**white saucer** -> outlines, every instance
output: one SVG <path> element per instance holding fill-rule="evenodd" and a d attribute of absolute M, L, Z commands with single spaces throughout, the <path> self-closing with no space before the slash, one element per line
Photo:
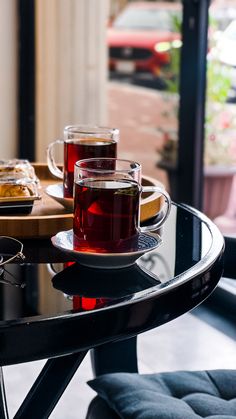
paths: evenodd
<path fill-rule="evenodd" d="M 138 241 L 137 251 L 133 251 L 124 253 L 97 253 L 83 252 L 77 251 L 73 249 L 73 233 L 72 229 L 67 231 L 63 231 L 58 233 L 54 236 L 51 239 L 53 245 L 63 251 L 69 254 L 80 263 L 87 266 L 95 268 L 121 268 L 129 266 L 135 263 L 136 260 L 144 254 L 158 247 L 162 242 L 162 240 L 158 234 L 152 233 L 140 233 Z"/>
<path fill-rule="evenodd" d="M 58 202 L 66 208 L 66 209 L 71 211 L 72 213 L 73 211 L 73 198 L 64 198 L 63 193 L 63 184 L 61 183 L 57 183 L 59 184 L 52 184 L 48 186 L 47 187 L 45 190 L 46 194 Z"/>

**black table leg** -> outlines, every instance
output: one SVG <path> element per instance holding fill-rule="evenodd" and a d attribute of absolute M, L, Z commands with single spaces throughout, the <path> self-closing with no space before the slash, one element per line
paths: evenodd
<path fill-rule="evenodd" d="M 94 375 L 96 376 L 107 373 L 118 372 L 138 372 L 137 357 L 137 336 L 126 340 L 99 346 L 91 351 L 91 359 L 93 371 Z"/>
<path fill-rule="evenodd" d="M 53 410 L 82 361 L 86 355 L 87 351 L 74 354 L 51 359 L 48 360 L 42 370 L 19 409 L 13 419 L 47 419 Z"/>
<path fill-rule="evenodd" d="M 9 418 L 8 413 L 6 398 L 5 391 L 4 379 L 2 367 L 0 367 L 0 383 L 1 389 L 0 412 L 0 418 L 4 419 L 8 419 Z"/>

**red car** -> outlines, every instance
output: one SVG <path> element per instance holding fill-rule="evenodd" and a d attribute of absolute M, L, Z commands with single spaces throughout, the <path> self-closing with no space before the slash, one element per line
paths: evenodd
<path fill-rule="evenodd" d="M 108 31 L 109 65 L 110 72 L 114 72 L 121 75 L 133 75 L 139 73 L 145 73 L 154 76 L 161 76 L 163 68 L 167 66 L 170 62 L 170 52 L 172 48 L 177 48 L 181 46 L 180 33 L 178 30 L 178 24 L 180 24 L 182 15 L 180 5 L 172 3 L 138 2 L 133 2 L 126 6 L 123 10 L 113 22 Z"/>

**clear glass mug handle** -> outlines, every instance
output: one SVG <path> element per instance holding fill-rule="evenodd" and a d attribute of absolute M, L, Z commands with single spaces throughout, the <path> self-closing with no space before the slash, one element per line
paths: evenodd
<path fill-rule="evenodd" d="M 52 277 L 56 274 L 57 274 L 63 270 L 64 268 L 63 269 L 63 264 L 61 263 L 57 263 L 56 265 L 59 266 L 59 269 L 56 269 L 55 266 L 55 264 L 51 262 L 52 263 L 47 263 L 46 266 L 49 273 Z"/>
<path fill-rule="evenodd" d="M 49 145 L 47 148 L 47 164 L 50 171 L 53 175 L 60 179 L 63 179 L 63 174 L 62 170 L 59 169 L 56 164 L 53 152 L 54 148 L 54 146 L 59 144 L 63 144 L 64 142 L 65 141 L 59 139 L 55 141 L 49 144 Z"/>
<path fill-rule="evenodd" d="M 162 216 L 155 224 L 144 226 L 140 228 L 142 232 L 155 230 L 161 227 L 169 216 L 171 208 L 171 200 L 169 194 L 164 189 L 157 186 L 143 186 L 141 191 L 143 192 L 141 193 L 148 192 L 157 192 L 165 197 L 165 208 L 164 212 Z"/>

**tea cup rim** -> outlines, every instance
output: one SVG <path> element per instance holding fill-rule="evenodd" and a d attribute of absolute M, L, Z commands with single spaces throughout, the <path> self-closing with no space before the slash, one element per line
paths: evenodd
<path fill-rule="evenodd" d="M 84 134 L 90 135 L 94 135 L 97 133 L 101 135 L 102 134 L 106 134 L 110 132 L 111 133 L 115 134 L 119 134 L 119 129 L 115 127 L 104 126 L 87 124 L 72 124 L 64 127 L 64 133 L 66 133 L 71 130 L 73 132 L 80 132 Z"/>
<path fill-rule="evenodd" d="M 104 173 L 104 172 L 108 173 L 112 172 L 123 173 L 125 172 L 130 173 L 130 171 L 136 172 L 141 170 L 142 167 L 141 164 L 133 160 L 116 158 L 102 157 L 90 158 L 78 160 L 75 164 L 76 167 L 83 170 L 90 171 L 97 173 Z M 110 169 L 98 168 L 82 166 L 81 164 L 83 164 L 87 162 L 94 162 L 96 161 L 112 161 L 128 163 L 130 164 L 130 167 L 129 167 L 122 169 Z"/>

